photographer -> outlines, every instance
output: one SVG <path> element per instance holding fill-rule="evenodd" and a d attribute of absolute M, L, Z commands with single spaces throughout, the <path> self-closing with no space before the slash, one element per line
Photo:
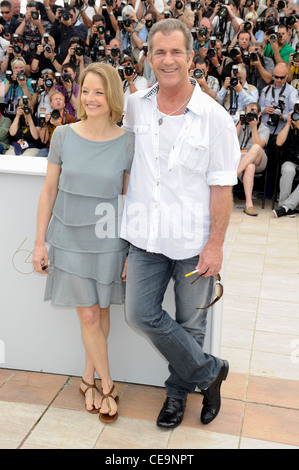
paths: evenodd
<path fill-rule="evenodd" d="M 278 33 L 265 32 L 265 37 L 268 42 L 264 50 L 264 56 L 272 58 L 275 64 L 282 63 L 289 63 L 289 57 L 291 53 L 295 53 L 295 50 L 287 43 L 290 39 L 290 32 L 288 27 L 284 24 L 280 24 L 277 29 L 278 29 Z"/>
<path fill-rule="evenodd" d="M 212 30 L 212 25 L 209 19 L 207 18 L 203 18 L 200 22 L 198 28 L 194 28 L 191 29 L 191 33 L 193 34 L 194 40 L 194 51 L 198 51 L 201 52 L 202 47 L 207 49 L 209 46 L 210 37 Z M 196 33 L 194 36 L 193 32 L 194 34 L 194 29 L 195 29 Z"/>
<path fill-rule="evenodd" d="M 187 8 L 185 8 L 185 4 L 184 1 L 180 0 L 171 0 L 171 3 L 169 9 L 174 18 L 178 19 L 184 23 L 190 30 L 194 24 L 194 12 Z"/>
<path fill-rule="evenodd" d="M 31 2 L 31 1 L 27 3 L 25 16 L 21 23 L 16 30 L 16 33 L 24 37 L 26 46 L 28 46 L 32 43 L 37 45 L 41 43 L 41 40 L 44 34 L 50 30 L 51 24 L 49 21 L 41 20 L 39 8 L 36 2 Z"/>
<path fill-rule="evenodd" d="M 243 21 L 242 19 L 236 16 L 236 10 L 237 10 L 235 2 L 232 0 L 227 0 L 226 4 L 217 3 L 214 8 L 214 13 L 211 18 L 213 28 L 212 35 L 216 35 L 218 37 L 222 40 L 223 44 L 230 44 L 234 37 L 239 31 L 239 26 Z"/>
<path fill-rule="evenodd" d="M 139 58 L 139 54 L 143 47 L 143 43 L 146 42 L 148 31 L 146 27 L 142 22 L 137 20 L 135 12 L 132 6 L 128 5 L 122 11 L 123 23 L 121 27 L 120 34 L 123 44 L 123 51 L 134 58 L 137 63 Z"/>
<path fill-rule="evenodd" d="M 222 104 L 232 117 L 234 121 L 238 120 L 238 111 L 242 110 L 250 103 L 258 101 L 258 90 L 252 85 L 248 84 L 246 80 L 247 74 L 245 66 L 242 64 L 232 66 L 232 77 L 226 77 L 222 87 L 216 96 L 217 101 Z"/>
<path fill-rule="evenodd" d="M 298 88 L 299 82 L 299 41 L 296 47 L 296 51 L 295 54 L 290 54 L 288 66 L 288 71 L 287 82 L 289 83 L 296 88 Z"/>
<path fill-rule="evenodd" d="M 21 100 L 20 98 L 19 104 L 17 108 L 15 117 L 10 127 L 9 131 L 12 141 L 10 146 L 6 153 L 12 155 L 19 155 L 34 156 L 38 153 L 40 145 L 39 139 L 40 129 L 36 124 L 32 116 L 33 108 L 32 104 L 29 98 L 25 94 Z"/>
<path fill-rule="evenodd" d="M 11 120 L 8 118 L 2 115 L 1 110 L 0 111 L 0 155 L 1 155 L 5 154 L 8 149 L 10 145 L 10 136 L 9 131 L 11 124 Z"/>
<path fill-rule="evenodd" d="M 139 5 L 136 12 L 136 16 L 139 21 L 140 21 L 145 18 L 145 15 L 147 15 L 149 11 L 153 14 L 155 18 L 155 23 L 159 18 L 160 20 L 160 13 L 158 9 L 156 7 L 155 2 L 154 0 L 150 0 L 144 1 L 145 0 L 140 0 Z M 161 10 L 161 13 L 164 7 Z"/>
<path fill-rule="evenodd" d="M 100 0 L 99 8 L 97 13 L 104 16 L 107 30 L 112 37 L 116 37 L 116 34 L 119 34 L 119 28 L 117 20 L 118 17 L 122 17 L 122 11 L 126 4 L 126 2 L 122 2 L 119 0 Z"/>
<path fill-rule="evenodd" d="M 69 42 L 69 46 L 67 55 L 62 65 L 62 68 L 65 63 L 71 63 L 74 65 L 76 72 L 75 81 L 78 82 L 80 72 L 92 62 L 91 58 L 85 55 L 86 43 L 82 38 L 76 37 L 72 37 Z"/>
<path fill-rule="evenodd" d="M 193 60 L 190 71 L 190 75 L 195 78 L 200 87 L 202 91 L 210 96 L 214 99 L 216 99 L 217 92 L 218 92 L 220 87 L 217 78 L 208 75 L 208 68 L 205 60 L 200 58 L 198 55 L 194 55 Z"/>
<path fill-rule="evenodd" d="M 79 84 L 75 82 L 76 74 L 76 69 L 73 64 L 69 63 L 65 63 L 62 68 L 62 73 L 59 81 L 56 86 L 56 90 L 61 92 L 64 95 L 66 104 L 65 107 L 69 114 L 76 117 L 77 99 L 79 91 Z"/>
<path fill-rule="evenodd" d="M 4 74 L 6 71 L 11 69 L 11 61 L 15 58 L 23 58 L 26 63 L 25 70 L 26 76 L 30 76 L 31 72 L 31 68 L 29 64 L 30 64 L 32 58 L 32 54 L 28 51 L 24 50 L 25 41 L 23 37 L 15 33 L 11 37 L 10 43 L 7 48 L 5 56 L 1 65 L 1 72 Z"/>
<path fill-rule="evenodd" d="M 0 4 L 1 9 L 0 26 L 0 33 L 4 38 L 5 39 L 10 40 L 12 35 L 16 30 L 20 24 L 20 21 L 13 17 L 12 8 L 11 2 L 7 0 L 3 0 Z"/>
<path fill-rule="evenodd" d="M 259 94 L 260 95 L 264 87 L 271 82 L 273 74 L 274 68 L 274 63 L 272 59 L 268 57 L 263 57 L 263 49 L 260 42 L 254 42 L 250 44 L 248 51 L 248 56 L 247 60 L 243 59 L 246 65 L 247 73 L 247 77 L 248 83 L 252 84 L 257 87 Z"/>
<path fill-rule="evenodd" d="M 65 98 L 63 94 L 58 91 L 54 91 L 50 96 L 50 100 L 51 112 L 46 113 L 44 122 L 41 127 L 40 134 L 40 139 L 44 147 L 38 152 L 37 156 L 44 157 L 48 157 L 49 148 L 52 136 L 54 131 L 57 126 L 59 126 L 72 123 L 76 121 L 75 117 L 69 114 L 65 108 Z"/>
<path fill-rule="evenodd" d="M 246 107 L 244 117 L 241 118 L 237 126 L 237 130 L 241 154 L 241 158 L 237 172 L 238 178 L 243 182 L 245 197 L 245 203 L 244 212 L 248 215 L 257 217 L 258 213 L 254 207 L 252 200 L 252 194 L 254 183 L 254 174 L 259 173 L 265 170 L 267 163 L 267 155 L 263 149 L 267 144 L 270 133 L 268 128 L 261 121 L 261 109 L 259 103 L 251 103 Z"/>
<path fill-rule="evenodd" d="M 4 110 L 3 114 L 7 117 L 14 117 L 16 113 L 17 108 L 19 99 L 24 95 L 28 96 L 30 97 L 33 93 L 33 89 L 31 85 L 31 78 L 27 79 L 25 72 L 26 64 L 23 58 L 16 58 L 12 60 L 11 65 L 12 70 L 6 72 L 6 79 L 0 84 L 3 89 L 2 96 L 4 96 Z"/>
<path fill-rule="evenodd" d="M 59 63 L 63 63 L 68 53 L 70 38 L 78 36 L 86 41 L 88 30 L 86 24 L 76 24 L 77 19 L 76 18 L 75 8 L 71 6 L 66 7 L 68 8 L 58 8 L 56 12 L 56 18 L 51 27 L 49 33 L 54 38 L 56 46 L 60 49 L 57 55 L 57 59 Z"/>
<path fill-rule="evenodd" d="M 297 100 L 293 112 L 288 114 L 287 121 L 284 127 L 280 132 L 277 137 L 276 143 L 278 147 L 282 147 L 282 161 L 280 183 L 280 190 L 278 208 L 273 210 L 275 217 L 288 216 L 295 216 L 296 208 L 299 203 L 299 184 L 292 192 L 293 182 L 299 163 L 299 104 Z"/>
<path fill-rule="evenodd" d="M 275 68 L 273 73 L 274 85 L 269 85 L 263 89 L 259 101 L 262 113 L 262 122 L 270 128 L 271 135 L 277 135 L 283 127 L 288 115 L 292 110 L 296 101 L 297 95 L 297 91 L 290 85 L 286 82 L 288 71 L 287 65 L 284 63 L 279 63 Z M 279 101 L 282 101 L 283 96 L 283 102 L 280 106 Z"/>
<path fill-rule="evenodd" d="M 110 63 L 109 64 L 116 68 L 119 64 L 119 63 L 123 56 L 121 39 L 113 38 L 107 47 L 107 50 L 106 63 Z"/>
<path fill-rule="evenodd" d="M 32 104 L 37 107 L 35 114 L 37 118 L 41 115 L 51 111 L 51 107 L 49 98 L 50 94 L 56 90 L 56 85 L 57 85 L 55 77 L 54 71 L 50 69 L 45 69 L 41 71 L 41 76 L 38 80 L 37 85 L 34 91 L 32 98 Z"/>
<path fill-rule="evenodd" d="M 42 39 L 42 43 L 38 45 L 35 55 L 31 63 L 31 73 L 34 78 L 38 78 L 38 74 L 40 70 L 49 69 L 53 69 L 54 68 L 57 72 L 61 72 L 61 64 L 58 62 L 55 51 L 55 42 L 53 37 L 46 33 Z"/>
<path fill-rule="evenodd" d="M 127 108 L 127 104 L 129 96 L 139 90 L 145 90 L 148 86 L 147 81 L 145 78 L 138 75 L 135 66 L 134 60 L 128 56 L 124 56 L 120 62 L 119 72 L 121 77 L 123 81 L 124 99 L 124 107 L 123 116 L 124 116 Z"/>
<path fill-rule="evenodd" d="M 140 53 L 138 62 L 136 65 L 136 69 L 138 74 L 143 77 L 147 80 L 148 87 L 149 87 L 156 83 L 157 80 L 154 72 L 151 67 L 147 57 L 148 51 L 148 45 L 147 43 L 143 43 L 143 49 Z"/>
<path fill-rule="evenodd" d="M 220 87 L 221 87 L 225 76 L 223 76 L 223 70 L 227 62 L 231 62 L 231 59 L 222 55 L 222 42 L 214 36 L 211 36 L 208 50 L 207 51 L 206 57 L 208 61 L 209 66 L 208 67 L 208 75 L 213 76 L 217 79 Z"/>
<path fill-rule="evenodd" d="M 91 59 L 91 61 L 96 62 L 100 58 L 106 57 L 108 54 L 108 46 L 113 38 L 107 31 L 105 21 L 105 16 L 97 14 L 92 17 L 92 25 L 91 29 L 90 34 L 87 39 L 86 44 L 88 48 L 87 54 Z"/>

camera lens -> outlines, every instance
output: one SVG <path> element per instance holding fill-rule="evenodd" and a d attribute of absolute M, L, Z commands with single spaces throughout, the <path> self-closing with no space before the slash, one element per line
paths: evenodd
<path fill-rule="evenodd" d="M 193 77 L 196 79 L 201 79 L 204 75 L 204 71 L 202 69 L 198 68 L 194 69 L 193 73 Z"/>
<path fill-rule="evenodd" d="M 125 75 L 129 76 L 133 75 L 134 71 L 133 67 L 129 65 L 126 65 L 124 69 L 124 71 Z"/>
<path fill-rule="evenodd" d="M 292 122 L 293 121 L 298 121 L 299 119 L 299 112 L 293 112 L 291 115 Z"/>
<path fill-rule="evenodd" d="M 212 48 L 211 48 L 207 50 L 207 56 L 209 59 L 213 58 L 216 54 L 216 49 Z"/>
<path fill-rule="evenodd" d="M 59 119 L 60 117 L 60 112 L 57 110 L 53 110 L 51 113 L 51 118 L 55 120 Z"/>

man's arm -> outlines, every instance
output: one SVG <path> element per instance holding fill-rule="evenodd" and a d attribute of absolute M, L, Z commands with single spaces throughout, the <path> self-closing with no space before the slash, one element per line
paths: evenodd
<path fill-rule="evenodd" d="M 195 269 L 199 269 L 199 273 L 205 273 L 204 277 L 214 276 L 214 275 L 218 274 L 221 269 L 223 260 L 223 246 L 232 208 L 232 186 L 210 186 L 210 214 L 211 218 L 210 233 L 210 238 L 200 254 L 198 263 Z"/>

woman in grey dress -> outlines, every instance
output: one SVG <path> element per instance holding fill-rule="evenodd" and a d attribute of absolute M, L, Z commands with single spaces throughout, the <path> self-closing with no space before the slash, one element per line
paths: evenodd
<path fill-rule="evenodd" d="M 127 245 L 118 235 L 119 220 L 122 212 L 122 197 L 126 192 L 133 153 L 134 137 L 115 124 L 121 119 L 123 107 L 123 94 L 121 81 L 116 70 L 107 64 L 92 63 L 81 73 L 77 115 L 81 120 L 73 124 L 57 127 L 52 136 L 48 159 L 47 173 L 38 208 L 37 231 L 33 261 L 36 272 L 43 273 L 49 265 L 45 296 L 45 300 L 50 300 L 55 307 L 76 307 L 80 318 L 82 334 L 86 352 L 86 365 L 79 391 L 85 396 L 86 409 L 90 412 L 99 412 L 101 421 L 108 422 L 116 420 L 118 396 L 110 374 L 107 347 L 107 339 L 109 331 L 109 307 L 111 303 L 123 303 Z M 95 370 L 101 378 L 101 391 L 96 388 L 94 379 Z M 48 254 L 45 241 L 51 246 Z"/>

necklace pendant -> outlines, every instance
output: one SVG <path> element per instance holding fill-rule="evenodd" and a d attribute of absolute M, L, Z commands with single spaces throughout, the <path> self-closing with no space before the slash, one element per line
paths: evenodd
<path fill-rule="evenodd" d="M 163 118 L 161 117 L 158 121 L 159 126 L 161 126 L 163 122 Z"/>

